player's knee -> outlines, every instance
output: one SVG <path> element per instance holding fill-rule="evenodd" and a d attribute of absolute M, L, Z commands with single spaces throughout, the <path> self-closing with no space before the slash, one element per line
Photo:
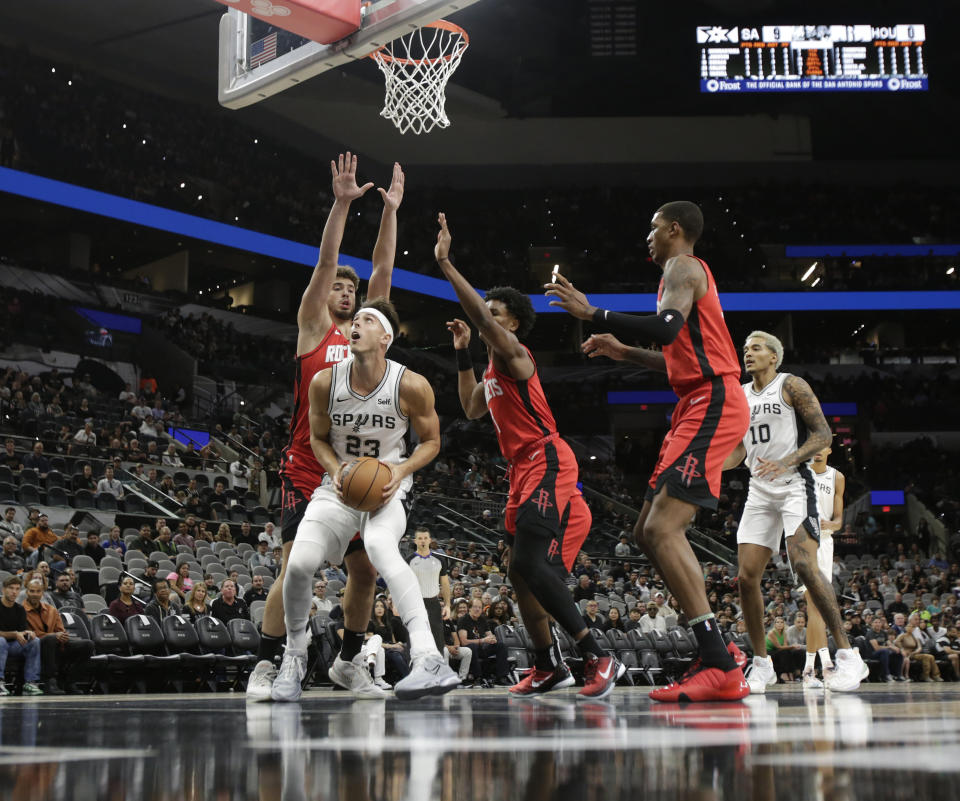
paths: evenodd
<path fill-rule="evenodd" d="M 738 587 L 741 593 L 749 593 L 760 590 L 761 579 L 762 571 L 758 572 L 751 570 L 748 566 L 741 564 L 738 569 Z"/>
<path fill-rule="evenodd" d="M 311 566 L 304 560 L 300 560 L 292 558 L 287 561 L 284 583 L 289 584 L 298 584 L 312 581 L 314 570 L 311 570 Z"/>

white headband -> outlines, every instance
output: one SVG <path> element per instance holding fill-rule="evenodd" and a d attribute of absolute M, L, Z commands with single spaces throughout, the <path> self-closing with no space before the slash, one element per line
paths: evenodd
<path fill-rule="evenodd" d="M 356 312 L 357 316 L 361 313 L 367 313 L 378 319 L 384 330 L 389 336 L 389 340 L 387 346 L 388 349 L 394 340 L 394 334 L 392 326 L 386 316 L 378 310 L 372 307 L 363 307 Z"/>

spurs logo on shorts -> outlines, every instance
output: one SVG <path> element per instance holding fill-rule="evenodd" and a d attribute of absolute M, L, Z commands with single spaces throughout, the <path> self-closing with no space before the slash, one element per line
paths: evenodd
<path fill-rule="evenodd" d="M 693 479 L 702 477 L 702 473 L 697 471 L 700 460 L 691 453 L 687 452 L 684 461 L 682 465 L 678 465 L 675 469 L 681 473 L 681 478 L 684 484 L 689 487 Z"/>

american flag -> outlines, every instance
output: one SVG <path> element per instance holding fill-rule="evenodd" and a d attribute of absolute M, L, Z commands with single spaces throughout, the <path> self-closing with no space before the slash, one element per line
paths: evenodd
<path fill-rule="evenodd" d="M 277 32 L 273 32 L 267 36 L 250 44 L 249 59 L 249 65 L 251 68 L 259 66 L 275 58 L 277 54 Z"/>

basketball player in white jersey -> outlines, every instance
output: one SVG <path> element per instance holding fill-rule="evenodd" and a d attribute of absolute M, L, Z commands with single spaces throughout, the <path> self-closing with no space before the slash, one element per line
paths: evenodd
<path fill-rule="evenodd" d="M 294 407 L 289 441 L 283 452 L 280 474 L 283 489 L 281 531 L 283 547 L 280 573 L 266 598 L 257 663 L 247 685 L 247 701 L 270 701 L 272 684 L 278 671 L 275 666 L 285 634 L 282 586 L 285 579 L 285 567 L 300 520 L 312 494 L 323 478 L 323 468 L 317 463 L 309 444 L 308 387 L 313 374 L 349 356 L 349 332 L 360 282 L 353 268 L 339 265 L 339 251 L 352 202 L 363 197 L 374 183 L 357 184 L 358 157 L 348 151 L 331 164 L 333 204 L 324 227 L 317 264 L 301 299 L 297 315 L 296 378 L 294 389 Z M 343 601 L 345 631 L 341 651 L 344 663 L 354 666 L 347 687 L 357 694 L 378 694 L 368 673 L 353 662 L 363 643 L 375 589 L 376 574 L 359 542 L 353 542 L 344 560 L 348 575 Z M 397 234 L 397 212 L 403 197 L 405 177 L 399 163 L 394 163 L 390 189 L 378 188 L 384 205 L 378 237 L 372 253 L 372 270 L 368 285 L 369 296 L 389 298 Z"/>
<path fill-rule="evenodd" d="M 394 687 L 396 695 L 402 699 L 445 693 L 459 684 L 459 678 L 444 661 L 435 644 L 417 578 L 398 550 L 406 529 L 406 515 L 402 501 L 412 486 L 412 473 L 434 460 L 440 448 L 440 429 L 431 386 L 425 378 L 385 358 L 398 326 L 396 313 L 387 299 L 370 300 L 354 316 L 350 338 L 351 358 L 315 374 L 309 387 L 311 448 L 327 475 L 313 494 L 299 526 L 289 558 L 283 592 L 288 646 L 271 694 L 274 701 L 297 701 L 306 669 L 307 632 L 313 575 L 324 561 L 339 565 L 352 538 L 359 530 L 370 561 L 385 580 L 410 638 L 412 671 Z M 361 456 L 373 457 L 388 465 L 393 475 L 382 491 L 382 506 L 370 513 L 360 513 L 345 504 L 340 495 L 342 469 L 348 461 Z M 413 453 L 405 459 L 405 436 L 411 425 L 420 441 Z M 338 663 L 331 668 L 331 677 L 339 683 Z"/>
<path fill-rule="evenodd" d="M 845 476 L 826 462 L 831 451 L 829 446 L 815 453 L 811 463 L 815 485 L 820 523 L 820 541 L 817 553 L 817 563 L 826 583 L 832 587 L 833 575 L 833 532 L 841 529 L 843 524 L 843 498 L 845 487 Z M 829 651 L 825 623 L 817 608 L 811 601 L 809 592 L 805 592 L 807 608 L 806 661 L 803 673 L 803 689 L 818 689 L 824 686 L 815 674 L 815 660 L 819 653 L 823 675 L 828 676 L 833 667 Z"/>
<path fill-rule="evenodd" d="M 829 689 L 849 691 L 857 688 L 867 672 L 865 664 L 846 638 L 832 585 L 825 581 L 817 565 L 817 546 L 819 542 L 819 517 L 813 473 L 807 462 L 815 453 L 830 445 L 832 435 L 819 403 L 808 383 L 799 377 L 777 371 L 784 357 L 781 341 L 767 332 L 755 331 L 748 336 L 743 349 L 746 370 L 753 380 L 743 385 L 750 411 L 750 426 L 742 442 L 724 464 L 726 470 L 745 460 L 751 472 L 750 486 L 737 533 L 739 572 L 738 580 L 744 618 L 755 655 L 747 680 L 751 693 L 764 693 L 767 686 L 776 683 L 776 672 L 766 650 L 761 587 L 762 574 L 773 553 L 779 550 L 781 532 L 785 535 L 791 565 L 806 588 L 811 607 L 816 607 L 838 643 L 836 669 L 829 671 L 824 683 Z"/>

